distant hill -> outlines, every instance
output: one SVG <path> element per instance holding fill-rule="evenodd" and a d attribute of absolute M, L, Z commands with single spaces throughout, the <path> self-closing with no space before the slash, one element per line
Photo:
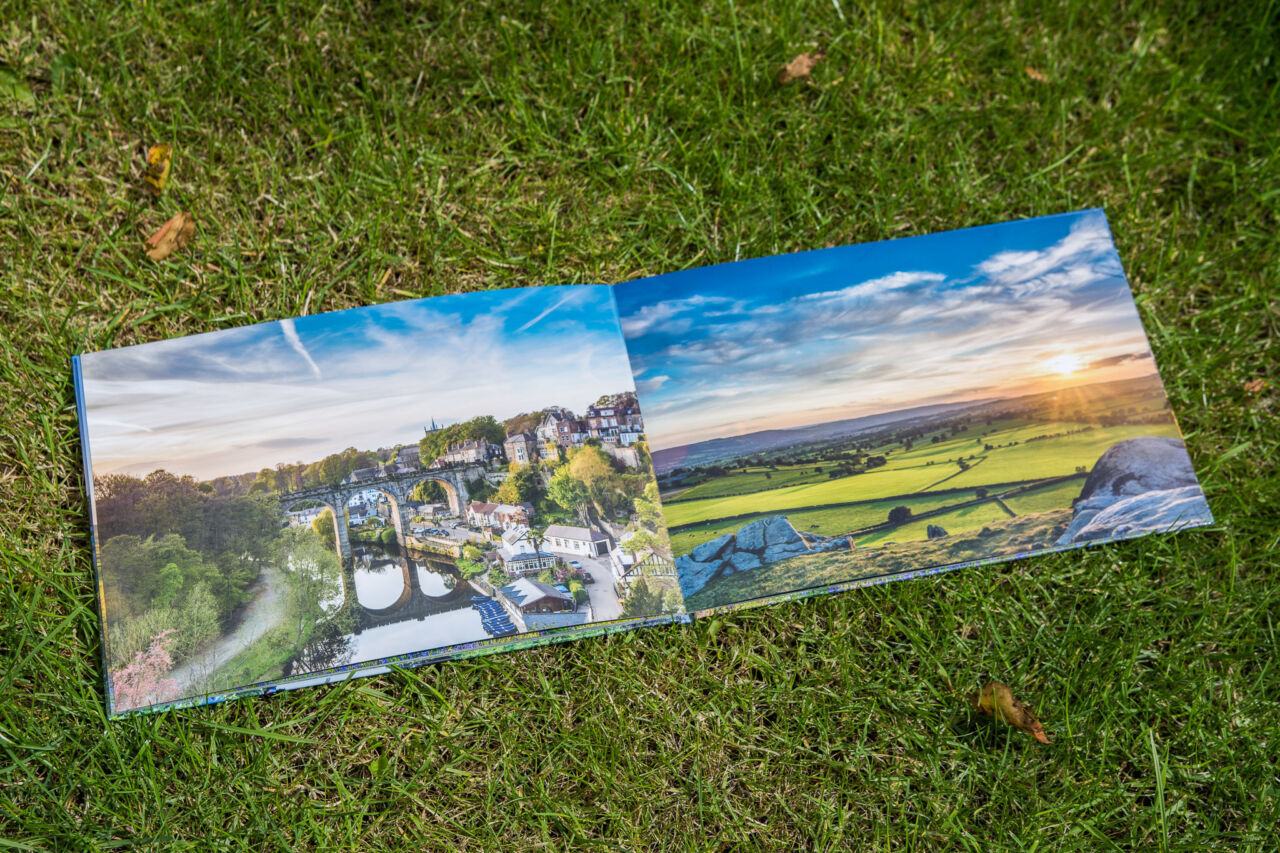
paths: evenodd
<path fill-rule="evenodd" d="M 694 467 L 733 459 L 741 456 L 771 451 L 813 442 L 849 437 L 889 424 L 934 418 L 995 402 L 989 398 L 961 403 L 930 405 L 794 428 L 759 431 L 742 435 L 715 439 L 674 448 L 657 451 L 652 454 L 656 472 L 661 475 L 676 467 Z"/>
<path fill-rule="evenodd" d="M 788 429 L 768 430 L 701 442 L 653 452 L 653 461 L 657 474 L 662 475 L 677 467 L 695 467 L 727 461 L 743 456 L 828 440 L 850 437 L 888 425 L 908 426 L 914 422 L 950 417 L 961 412 L 978 417 L 993 417 L 1014 414 L 1051 419 L 1069 420 L 1078 414 L 1089 420 L 1123 408 L 1165 407 L 1164 391 L 1157 374 L 1142 377 L 1083 385 L 1009 398 L 988 398 L 966 402 L 915 407 L 879 414 Z"/>

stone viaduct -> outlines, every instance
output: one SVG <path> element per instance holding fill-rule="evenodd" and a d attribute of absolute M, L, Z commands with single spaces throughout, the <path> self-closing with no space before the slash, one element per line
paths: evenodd
<path fill-rule="evenodd" d="M 485 469 L 478 465 L 462 465 L 445 468 L 422 469 L 402 474 L 378 476 L 355 482 L 297 490 L 279 495 L 280 507 L 287 511 L 303 504 L 322 504 L 332 511 L 337 549 L 344 563 L 349 563 L 352 555 L 346 512 L 347 503 L 355 496 L 366 491 L 376 490 L 386 496 L 392 508 L 391 519 L 402 547 L 405 543 L 410 519 L 405 505 L 417 484 L 426 481 L 434 481 L 442 485 L 453 513 L 464 517 L 469 499 L 466 483 L 482 477 Z"/>

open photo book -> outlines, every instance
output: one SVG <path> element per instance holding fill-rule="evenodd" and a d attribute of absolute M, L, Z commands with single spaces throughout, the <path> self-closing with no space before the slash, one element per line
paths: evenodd
<path fill-rule="evenodd" d="M 442 296 L 270 322 L 77 356 L 73 359 L 102 623 L 108 711 L 113 716 L 323 683 L 441 660 L 695 618 L 701 614 L 1212 523 L 1102 212 L 1090 210 L 952 232 L 722 264 L 613 285 L 542 286 Z"/>

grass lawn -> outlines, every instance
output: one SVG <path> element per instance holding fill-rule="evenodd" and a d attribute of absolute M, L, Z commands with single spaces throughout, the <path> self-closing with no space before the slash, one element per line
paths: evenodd
<path fill-rule="evenodd" d="M 161 2 L 115 6 L 0 3 L 0 543 L 0 847 L 19 850 L 1261 850 L 1273 846 L 1280 808 L 1274 756 L 1280 735 L 1279 590 L 1274 571 L 1279 492 L 1276 355 L 1280 204 L 1277 5 L 788 3 L 221 4 Z M 1066 553 L 717 617 L 693 626 L 635 632 L 114 724 L 104 720 L 98 625 L 69 361 L 72 353 L 407 297 L 544 283 L 619 281 L 708 263 L 922 233 L 1093 206 L 1105 206 L 1160 367 L 1220 528 Z M 960 695 L 995 677 L 1036 709 L 1056 742 L 1048 747 L 970 712 Z M 196 244 L 158 265 L 142 258 L 141 241 L 182 208 L 197 219 Z M 142 191 L 139 147 L 158 140 L 175 145 L 170 188 L 157 201 Z M 778 87 L 778 68 L 819 44 L 828 53 L 809 81 Z M 837 482 L 791 488 L 842 491 Z"/>

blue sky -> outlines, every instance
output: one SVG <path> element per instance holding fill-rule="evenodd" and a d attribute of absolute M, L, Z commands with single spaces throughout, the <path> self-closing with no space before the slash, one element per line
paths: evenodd
<path fill-rule="evenodd" d="M 1151 373 L 1150 351 L 1103 214 L 1093 210 L 911 238 L 779 256 L 679 272 L 616 286 L 615 292 L 651 447 L 661 449 L 764 429 L 801 426 L 925 404 L 1012 395 Z"/>
<path fill-rule="evenodd" d="M 349 446 L 366 449 L 416 441 L 432 418 L 444 425 L 487 413 L 501 418 L 558 404 L 579 411 L 603 394 L 632 389 L 633 385 L 609 290 L 601 286 L 563 286 L 480 292 L 387 304 L 231 329 L 82 356 L 89 439 L 95 472 L 145 473 L 157 468 L 204 477 L 253 471 L 280 462 L 312 461 Z"/>

